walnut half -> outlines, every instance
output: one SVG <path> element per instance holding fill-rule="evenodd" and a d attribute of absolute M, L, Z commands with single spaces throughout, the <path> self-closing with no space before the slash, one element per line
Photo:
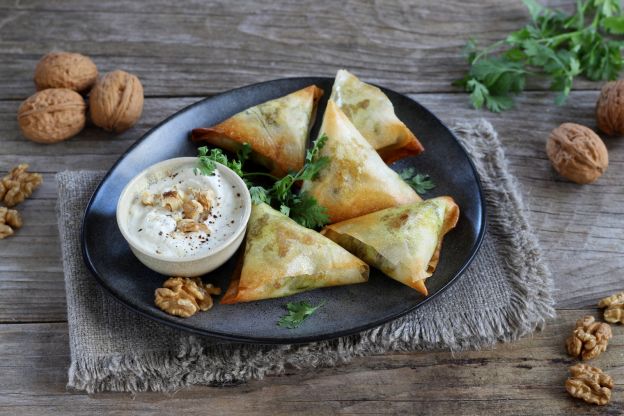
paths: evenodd
<path fill-rule="evenodd" d="M 577 321 L 573 334 L 567 339 L 566 344 L 568 353 L 574 357 L 581 357 L 584 361 L 595 358 L 607 349 L 608 341 L 612 336 L 611 327 L 607 324 L 595 321 L 594 316 L 587 316 Z"/>
<path fill-rule="evenodd" d="M 619 323 L 624 324 L 624 292 L 620 292 L 603 299 L 598 304 L 599 308 L 606 308 L 603 316 L 606 322 L 613 323 Z"/>
<path fill-rule="evenodd" d="M 13 168 L 7 175 L 2 178 L 0 185 L 0 201 L 4 203 L 7 207 L 12 207 L 20 203 L 32 195 L 33 191 L 41 185 L 42 181 L 42 176 L 38 173 L 27 172 L 29 165 L 27 164 L 20 164 Z"/>
<path fill-rule="evenodd" d="M 186 318 L 191 316 L 200 311 L 206 311 L 212 308 L 213 304 L 211 295 L 219 295 L 221 292 L 220 288 L 216 288 L 211 284 L 204 284 L 198 276 L 193 278 L 179 277 L 171 277 L 164 282 L 162 288 L 155 289 L 155 305 L 169 314 Z"/>
<path fill-rule="evenodd" d="M 609 403 L 611 396 L 611 390 L 614 384 L 612 379 L 608 374 L 604 373 L 600 369 L 584 364 L 577 364 L 569 368 L 571 375 L 567 380 L 565 384 L 566 390 L 572 396 L 584 400 L 585 402 L 600 405 L 605 405 Z"/>
<path fill-rule="evenodd" d="M 14 234 L 14 230 L 20 228 L 23 224 L 20 214 L 15 210 L 4 207 L 0 207 L 0 239 L 3 239 Z"/>

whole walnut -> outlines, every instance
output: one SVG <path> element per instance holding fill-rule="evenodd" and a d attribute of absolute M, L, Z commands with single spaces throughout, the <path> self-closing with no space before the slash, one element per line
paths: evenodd
<path fill-rule="evenodd" d="M 603 142 L 597 134 L 587 127 L 573 123 L 564 123 L 551 132 L 546 147 L 546 152 L 556 171 L 565 178 L 580 184 L 585 184 L 593 182 L 605 172 L 608 166 L 608 152 Z"/>
<path fill-rule="evenodd" d="M 38 91 L 50 88 L 67 88 L 79 92 L 85 92 L 91 88 L 97 80 L 98 72 L 97 68 L 93 61 L 86 56 L 77 53 L 61 52 L 51 52 L 44 56 L 38 63 L 35 69 L 34 82 Z"/>
<path fill-rule="evenodd" d="M 596 105 L 596 117 L 598 128 L 605 133 L 611 136 L 620 135 L 624 135 L 624 80 L 619 80 L 606 83 L 601 89 L 600 95 Z"/>
<path fill-rule="evenodd" d="M 119 133 L 128 129 L 140 118 L 143 107 L 143 88 L 140 81 L 136 76 L 123 71 L 118 70 L 106 74 L 97 81 L 89 96 L 90 112 L 91 118 L 94 124 L 107 130 Z"/>
<path fill-rule="evenodd" d="M 39 91 L 24 101 L 18 109 L 18 122 L 23 135 L 33 141 L 46 144 L 54 143 L 65 140 L 77 134 L 84 128 L 86 121 L 86 104 L 82 96 L 73 90 L 62 88 L 55 88 Z"/>

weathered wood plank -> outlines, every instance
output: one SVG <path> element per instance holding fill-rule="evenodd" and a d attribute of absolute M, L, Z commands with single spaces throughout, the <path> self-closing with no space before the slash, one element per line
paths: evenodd
<path fill-rule="evenodd" d="M 545 156 L 544 144 L 549 131 L 561 122 L 573 120 L 594 127 L 593 110 L 596 92 L 573 92 L 570 104 L 563 107 L 552 106 L 546 93 L 529 93 L 521 99 L 518 110 L 500 115 L 474 111 L 465 102 L 465 96 L 456 94 L 421 94 L 413 96 L 450 124 L 460 120 L 486 117 L 492 121 L 504 142 L 511 166 L 523 189 L 534 227 L 543 246 L 545 255 L 555 276 L 557 305 L 561 308 L 593 306 L 596 299 L 617 289 L 624 289 L 620 273 L 624 263 L 624 189 L 621 185 L 621 173 L 624 168 L 624 140 L 606 139 L 610 152 L 610 169 L 597 183 L 589 186 L 574 185 L 557 177 Z M 0 243 L 0 285 L 10 285 L 11 291 L 0 291 L 0 321 L 57 321 L 65 318 L 60 254 L 54 209 L 56 194 L 52 172 L 65 169 L 108 169 L 121 153 L 154 124 L 179 109 L 194 102 L 197 98 L 179 99 L 147 99 L 144 116 L 136 127 L 117 137 L 113 137 L 94 128 L 88 128 L 78 136 L 65 143 L 49 146 L 32 143 L 20 137 L 13 114 L 15 102 L 0 100 L 0 137 L 7 137 L 0 149 L 0 171 L 5 171 L 17 162 L 24 161 L 31 163 L 33 170 L 47 172 L 43 188 L 21 207 L 27 225 L 15 236 Z M 39 281 L 37 272 L 43 272 L 52 286 L 49 301 L 43 303 L 29 294 Z M 582 192 L 596 196 L 579 206 L 577 196 Z M 26 306 L 20 313 L 15 304 Z"/>
<path fill-rule="evenodd" d="M 528 21 L 528 14 L 521 2 L 515 0 L 459 1 L 423 1 L 348 2 L 338 7 L 329 0 L 286 1 L 273 4 L 233 3 L 215 0 L 204 2 L 157 2 L 148 9 L 140 3 L 107 1 L 95 3 L 40 1 L 1 4 L 0 35 L 0 80 L 0 99 L 23 98 L 33 93 L 32 75 L 37 59 L 52 49 L 65 49 L 91 55 L 102 72 L 122 68 L 136 73 L 142 81 L 147 96 L 202 96 L 254 82 L 283 77 L 309 75 L 332 76 L 339 67 L 347 67 L 369 81 L 405 92 L 458 91 L 450 83 L 464 74 L 465 62 L 460 51 L 471 36 L 486 44 L 502 38 Z M 575 88 L 595 88 L 596 84 L 580 80 Z M 547 88 L 547 82 L 530 83 L 529 88 Z M 549 2 L 570 9 L 572 2 Z"/>
<path fill-rule="evenodd" d="M 29 415 L 51 412 L 69 415 L 99 412 L 112 412 L 118 415 L 133 414 L 149 415 L 178 411 L 188 414 L 210 410 L 211 414 L 354 414 L 403 414 L 444 415 L 501 414 L 586 415 L 621 414 L 624 410 L 624 366 L 620 359 L 624 351 L 624 330 L 617 326 L 607 352 L 592 362 L 613 376 L 616 382 L 612 404 L 605 408 L 592 407 L 570 399 L 563 388 L 568 366 L 574 362 L 565 355 L 563 344 L 575 320 L 587 312 L 574 310 L 561 312 L 558 320 L 550 324 L 546 330 L 511 345 L 499 345 L 495 349 L 476 352 L 449 353 L 441 352 L 385 355 L 358 359 L 347 365 L 310 371 L 290 370 L 288 374 L 229 388 L 193 388 L 180 391 L 173 395 L 139 394 L 134 397 L 123 394 L 98 394 L 90 397 L 82 394 L 67 394 L 64 388 L 69 357 L 66 324 L 26 324 L 0 325 L 0 354 L 4 358 L 0 363 L 0 413 Z"/>
<path fill-rule="evenodd" d="M 624 369 L 620 361 L 624 350 L 622 327 L 617 327 L 608 352 L 594 362 L 615 376 L 614 404 L 606 408 L 591 407 L 569 399 L 561 387 L 571 360 L 565 356 L 562 345 L 574 321 L 588 311 L 559 311 L 561 317 L 540 334 L 490 351 L 458 353 L 395 354 L 361 359 L 343 367 L 291 373 L 231 388 L 194 388 L 172 395 L 150 394 L 130 395 L 102 394 L 91 397 L 64 390 L 69 355 L 66 323 L 22 324 L 18 322 L 65 320 L 65 301 L 58 233 L 56 227 L 54 173 L 65 169 L 106 169 L 145 131 L 168 115 L 204 96 L 250 83 L 288 76 L 331 75 L 340 67 L 347 67 L 364 79 L 403 92 L 410 92 L 449 124 L 458 119 L 488 117 L 502 136 L 513 172 L 518 176 L 537 232 L 556 280 L 556 297 L 559 308 L 593 307 L 597 298 L 624 287 L 621 272 L 624 261 L 624 189 L 622 179 L 624 140 L 607 140 L 612 165 L 604 178 L 590 186 L 575 186 L 556 177 L 542 151 L 548 132 L 560 122 L 575 121 L 592 126 L 597 84 L 579 80 L 574 87 L 591 91 L 573 93 L 566 107 L 552 107 L 552 94 L 526 93 L 517 111 L 496 115 L 470 110 L 466 94 L 439 94 L 458 91 L 449 84 L 466 69 L 460 51 L 469 36 L 487 44 L 524 24 L 529 16 L 519 0 L 345 2 L 338 7 L 326 0 L 283 1 L 258 5 L 248 2 L 156 0 L 148 3 L 106 0 L 86 3 L 78 0 L 0 0 L 0 173 L 24 160 L 44 174 L 45 183 L 21 208 L 27 225 L 13 238 L 0 241 L 0 322 L 0 414 L 160 414 L 164 413 L 267 414 L 497 414 L 524 415 L 623 414 Z M 92 56 L 102 72 L 120 68 L 137 73 L 145 86 L 146 100 L 144 115 L 136 127 L 116 137 L 91 127 L 69 142 L 46 147 L 23 140 L 14 117 L 20 100 L 34 92 L 31 76 L 39 56 L 53 49 L 75 50 Z M 580 193 L 594 195 L 592 202 L 577 203 Z M 529 90 L 546 89 L 547 83 L 530 82 Z M 571 9 L 573 1 L 547 1 Z"/>

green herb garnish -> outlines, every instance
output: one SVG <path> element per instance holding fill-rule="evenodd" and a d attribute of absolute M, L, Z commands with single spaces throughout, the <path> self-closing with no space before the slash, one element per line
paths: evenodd
<path fill-rule="evenodd" d="M 292 190 L 293 186 L 296 182 L 306 180 L 314 180 L 322 169 L 329 164 L 330 158 L 318 156 L 320 151 L 328 139 L 326 135 L 321 135 L 313 144 L 312 148 L 307 151 L 304 166 L 297 172 L 291 173 L 279 179 L 267 173 L 261 172 L 243 172 L 243 164 L 249 157 L 252 149 L 250 145 L 246 143 L 240 148 L 237 154 L 238 159 L 230 159 L 218 148 L 209 149 L 205 146 L 198 148 L 198 161 L 197 172 L 206 175 L 213 175 L 216 168 L 216 162 L 223 164 L 237 173 L 248 185 L 251 196 L 252 202 L 256 204 L 263 202 L 272 205 L 281 212 L 307 228 L 315 228 L 323 226 L 330 221 L 325 208 L 319 205 L 315 198 L 304 192 L 297 193 Z M 256 177 L 264 177 L 274 180 L 273 185 L 268 188 L 253 184 L 250 179 Z"/>
<path fill-rule="evenodd" d="M 524 90 L 527 77 L 539 75 L 549 78 L 552 91 L 558 92 L 555 102 L 560 105 L 567 99 L 576 76 L 581 75 L 593 81 L 616 79 L 624 65 L 621 52 L 624 42 L 612 35 L 624 35 L 624 19 L 619 0 L 578 0 L 575 13 L 571 14 L 545 7 L 534 0 L 523 0 L 531 16 L 531 23 L 486 48 L 479 49 L 474 41 L 470 40 L 466 47 L 467 57 L 470 68 L 465 77 L 453 83 L 462 86 L 470 95 L 471 104 L 478 109 L 484 107 L 493 112 L 500 112 L 511 108 L 514 104 L 513 97 Z"/>
<path fill-rule="evenodd" d="M 231 169 L 242 178 L 244 178 L 244 174 L 242 170 L 244 162 L 247 160 L 251 152 L 251 147 L 248 143 L 244 143 L 237 153 L 238 159 L 229 160 L 220 148 L 209 148 L 205 146 L 198 148 L 198 162 L 197 171 L 203 175 L 212 176 L 216 168 L 216 162 L 226 166 Z"/>
<path fill-rule="evenodd" d="M 252 203 L 256 204 L 265 203 L 270 204 L 271 202 L 267 189 L 261 186 L 250 186 L 249 189 L 251 197 Z"/>
<path fill-rule="evenodd" d="M 330 221 L 325 208 L 319 205 L 316 199 L 304 192 L 300 193 L 293 193 L 292 186 L 298 181 L 316 179 L 319 173 L 331 160 L 327 157 L 320 157 L 319 152 L 325 144 L 327 140 L 327 136 L 322 134 L 313 144 L 312 149 L 308 150 L 306 155 L 304 167 L 297 172 L 289 174 L 274 183 L 274 184 L 267 192 L 271 199 L 276 201 L 280 207 L 280 211 L 302 225 L 309 228 L 316 228 L 326 224 Z"/>
<path fill-rule="evenodd" d="M 314 307 L 304 300 L 299 302 L 290 302 L 285 305 L 288 313 L 280 318 L 276 325 L 290 329 L 298 328 L 303 322 L 306 319 L 310 316 L 315 313 L 315 311 L 325 304 L 325 301 Z"/>
<path fill-rule="evenodd" d="M 413 167 L 403 169 L 400 173 L 399 171 L 399 176 L 408 184 L 419 194 L 425 194 L 436 186 L 434 182 L 430 179 L 429 175 L 417 173 Z"/>

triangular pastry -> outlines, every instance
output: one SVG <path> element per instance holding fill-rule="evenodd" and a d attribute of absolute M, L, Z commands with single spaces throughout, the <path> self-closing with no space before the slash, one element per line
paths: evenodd
<path fill-rule="evenodd" d="M 253 205 L 247 230 L 244 255 L 242 261 L 230 284 L 229 288 L 221 300 L 222 305 L 288 296 L 301 292 L 318 288 L 367 282 L 369 273 L 368 265 L 332 241 L 313 230 L 303 227 L 285 215 L 265 204 Z"/>
<path fill-rule="evenodd" d="M 320 134 L 325 134 L 328 138 L 319 155 L 329 157 L 330 163 L 320 171 L 318 177 L 313 181 L 304 181 L 301 191 L 307 191 L 326 209 L 332 223 L 359 216 L 390 207 L 422 200 L 411 187 L 403 181 L 397 173 L 388 167 L 341 110 L 330 100 L 325 111 Z"/>
<path fill-rule="evenodd" d="M 206 142 L 235 153 L 239 150 L 243 143 L 248 143 L 252 148 L 252 158 L 269 169 L 274 176 L 281 177 L 292 171 L 298 171 L 304 163 L 307 141 L 310 129 L 314 122 L 318 101 L 323 94 L 322 89 L 312 85 L 288 95 L 262 103 L 243 111 L 212 127 L 192 129 L 191 139 L 196 142 Z"/>
<path fill-rule="evenodd" d="M 388 164 L 405 157 L 419 154 L 424 150 L 423 146 L 405 124 L 398 119 L 394 111 L 394 107 L 388 98 L 379 88 L 363 82 L 346 70 L 338 70 L 334 83 L 330 99 L 336 102 L 341 109 L 369 143 L 376 149 L 384 161 Z"/>
<path fill-rule="evenodd" d="M 339 244 L 370 265 L 376 267 L 390 277 L 427 295 L 427 290 L 424 283 L 426 278 L 432 275 L 437 265 L 443 237 L 450 230 L 455 227 L 459 216 L 459 209 L 451 197 L 438 197 L 421 202 L 387 209 L 327 226 L 322 232 L 327 237 Z"/>

